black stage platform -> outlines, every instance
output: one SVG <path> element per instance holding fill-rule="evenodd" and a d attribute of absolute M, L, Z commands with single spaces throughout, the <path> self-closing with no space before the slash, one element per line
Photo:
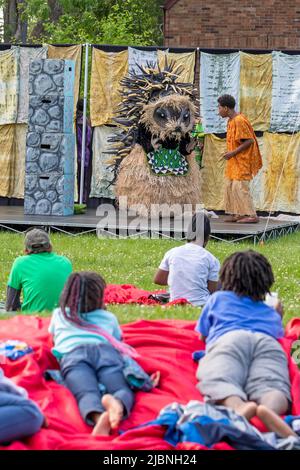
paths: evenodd
<path fill-rule="evenodd" d="M 76 236 L 90 232 L 95 232 L 100 236 L 114 236 L 122 238 L 131 237 L 171 238 L 184 239 L 185 235 L 185 226 L 181 219 L 175 218 L 170 220 L 165 218 L 157 219 L 139 219 L 139 223 L 136 229 L 136 217 L 108 209 L 105 205 L 98 207 L 98 212 L 94 209 L 88 209 L 86 214 L 62 217 L 54 216 L 34 216 L 24 215 L 23 206 L 0 206 L 0 228 L 22 233 L 30 226 L 41 226 L 47 229 L 66 233 L 72 236 Z M 298 230 L 300 224 L 296 222 L 277 221 L 273 219 L 261 218 L 258 224 L 239 224 L 226 222 L 226 216 L 222 215 L 217 218 L 211 218 L 212 238 L 232 242 L 248 239 L 256 243 L 262 240 L 274 239 Z"/>

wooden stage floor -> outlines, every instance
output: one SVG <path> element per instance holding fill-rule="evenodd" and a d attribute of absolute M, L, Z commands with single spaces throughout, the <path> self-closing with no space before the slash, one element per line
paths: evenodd
<path fill-rule="evenodd" d="M 98 207 L 98 212 L 94 209 L 88 209 L 85 214 L 61 217 L 57 216 L 24 215 L 23 206 L 0 206 L 0 228 L 22 233 L 31 226 L 41 226 L 50 230 L 60 231 L 73 235 L 78 235 L 89 232 L 95 232 L 99 235 L 126 237 L 141 236 L 155 238 L 162 237 L 184 239 L 186 225 L 183 224 L 181 219 L 152 219 L 139 219 L 138 231 L 134 227 L 135 217 L 109 210 L 104 205 Z M 263 217 L 257 224 L 239 224 L 226 222 L 226 216 L 222 215 L 217 218 L 211 218 L 212 238 L 226 240 L 232 242 L 244 239 L 251 239 L 256 243 L 260 241 L 275 238 L 291 233 L 299 228 L 299 224 L 295 222 L 280 221 Z"/>

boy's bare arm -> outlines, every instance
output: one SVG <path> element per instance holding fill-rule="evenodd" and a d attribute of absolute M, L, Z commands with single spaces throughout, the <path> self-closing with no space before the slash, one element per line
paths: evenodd
<path fill-rule="evenodd" d="M 6 301 L 6 311 L 16 311 L 21 309 L 21 303 L 20 301 L 21 291 L 13 288 L 9 286 L 7 286 Z"/>
<path fill-rule="evenodd" d="M 219 285 L 218 281 L 208 281 L 207 283 L 208 289 L 210 293 L 211 294 L 217 291 L 218 289 L 218 283 Z"/>
<path fill-rule="evenodd" d="M 281 301 L 279 301 L 276 306 L 276 310 L 279 314 L 281 317 L 282 319 L 284 315 L 284 310 L 283 305 Z"/>
<path fill-rule="evenodd" d="M 169 271 L 165 271 L 161 269 L 158 269 L 154 277 L 154 283 L 159 285 L 163 285 L 164 286 L 168 284 L 168 279 Z"/>
<path fill-rule="evenodd" d="M 247 139 L 243 141 L 242 144 L 233 151 L 229 152 L 226 152 L 223 156 L 224 159 L 228 160 L 234 157 L 239 153 L 245 150 L 249 147 L 254 143 L 254 140 L 252 139 Z"/>
<path fill-rule="evenodd" d="M 206 340 L 206 336 L 205 336 L 200 333 L 199 335 L 200 341 L 204 342 L 205 344 Z"/>

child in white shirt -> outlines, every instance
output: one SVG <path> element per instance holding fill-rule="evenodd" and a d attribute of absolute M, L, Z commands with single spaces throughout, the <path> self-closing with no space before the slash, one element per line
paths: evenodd
<path fill-rule="evenodd" d="M 203 212 L 194 214 L 187 233 L 187 243 L 182 246 L 173 248 L 166 253 L 158 269 L 154 278 L 154 283 L 161 285 L 168 285 L 170 292 L 170 301 L 185 297 L 193 306 L 203 306 L 206 302 L 211 294 L 217 290 L 220 265 L 219 261 L 205 248 L 208 242 L 211 231 L 209 217 Z"/>

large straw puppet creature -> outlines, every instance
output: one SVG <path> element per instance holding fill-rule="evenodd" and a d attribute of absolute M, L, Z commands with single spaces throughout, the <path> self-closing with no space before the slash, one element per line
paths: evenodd
<path fill-rule="evenodd" d="M 174 63 L 166 64 L 164 69 L 148 67 L 140 67 L 140 74 L 130 74 L 121 81 L 123 99 L 118 111 L 118 115 L 115 120 L 122 130 L 120 139 L 120 134 L 114 138 L 116 154 L 115 165 L 116 184 L 115 191 L 121 209 L 128 209 L 133 208 L 140 216 L 158 215 L 159 209 L 161 215 L 165 215 L 157 205 L 172 205 L 178 208 L 174 215 L 179 215 L 184 204 L 190 204 L 193 209 L 200 201 L 200 172 L 193 150 L 193 143 L 191 132 L 194 126 L 196 113 L 194 89 L 192 84 L 182 83 L 178 80 L 178 70 Z"/>

